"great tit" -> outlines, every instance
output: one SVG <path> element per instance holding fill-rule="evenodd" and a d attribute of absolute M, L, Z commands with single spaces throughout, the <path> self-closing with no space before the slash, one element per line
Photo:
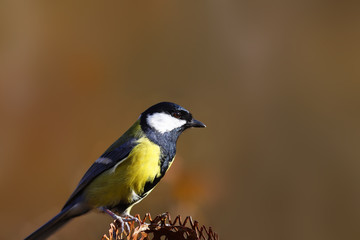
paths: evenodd
<path fill-rule="evenodd" d="M 130 220 L 134 222 L 135 218 L 130 215 L 131 208 L 149 194 L 165 174 L 173 162 L 176 152 L 176 145 L 178 138 L 183 131 L 191 127 L 202 128 L 206 126 L 203 123 L 194 119 L 189 111 L 174 103 L 168 102 L 162 102 L 152 106 L 142 113 L 136 122 L 98 158 L 88 170 L 80 181 L 77 187 L 63 207 L 60 213 L 26 238 L 26 240 L 37 239 L 45 239 L 73 218 L 84 214 L 94 209 L 97 209 L 108 214 L 117 219 L 123 224 Z"/>

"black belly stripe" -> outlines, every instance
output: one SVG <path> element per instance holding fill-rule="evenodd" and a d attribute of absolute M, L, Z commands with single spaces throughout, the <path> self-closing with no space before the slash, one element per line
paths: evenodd
<path fill-rule="evenodd" d="M 160 162 L 161 163 L 161 167 L 160 176 L 156 177 L 151 183 L 150 181 L 146 182 L 145 186 L 144 187 L 144 191 L 141 197 L 145 197 L 149 191 L 153 189 L 156 185 L 163 177 L 168 169 L 171 163 L 174 159 L 174 156 L 166 156 L 162 158 Z"/>

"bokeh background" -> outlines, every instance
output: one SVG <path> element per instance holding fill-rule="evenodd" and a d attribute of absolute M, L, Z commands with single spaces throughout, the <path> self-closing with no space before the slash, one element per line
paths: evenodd
<path fill-rule="evenodd" d="M 133 208 L 132 214 L 150 212 L 153 216 L 169 210 L 173 217 L 190 215 L 207 226 L 212 226 L 222 239 L 258 240 L 263 239 L 360 239 L 360 81 L 360 19 L 358 3 L 354 1 L 265 1 L 261 0 L 135 1 L 85 1 L 5 1 L 0 1 L 0 204 L 1 212 L 0 225 L 1 239 L 22 239 L 59 211 L 86 170 L 99 155 L 133 123 L 144 109 L 160 101 L 173 101 L 191 110 L 196 118 L 207 124 L 208 128 L 188 130 L 179 140 L 177 159 L 165 178 L 149 197 Z M 73 220 L 51 239 L 99 239 L 108 229 L 111 218 L 103 214 L 92 213 Z"/>

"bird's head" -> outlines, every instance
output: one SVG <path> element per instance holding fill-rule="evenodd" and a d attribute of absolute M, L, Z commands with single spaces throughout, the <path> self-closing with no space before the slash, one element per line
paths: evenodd
<path fill-rule="evenodd" d="M 179 134 L 185 130 L 192 127 L 201 128 L 205 127 L 205 124 L 193 118 L 190 112 L 184 108 L 174 103 L 168 102 L 162 102 L 152 106 L 142 113 L 140 117 L 141 126 L 145 130 L 155 131 L 156 132 L 162 134 L 168 133 Z"/>

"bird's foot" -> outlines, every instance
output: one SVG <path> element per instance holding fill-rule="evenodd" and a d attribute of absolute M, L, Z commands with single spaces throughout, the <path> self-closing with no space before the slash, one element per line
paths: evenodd
<path fill-rule="evenodd" d="M 127 233 L 130 233 L 130 225 L 132 222 L 137 223 L 138 223 L 140 227 L 141 224 L 139 219 L 128 214 L 125 214 L 121 216 L 115 215 L 116 217 L 116 219 L 114 220 L 118 221 L 118 225 L 120 226 L 120 232 L 121 232 L 125 229 Z"/>
<path fill-rule="evenodd" d="M 121 216 L 117 216 L 119 217 L 114 220 L 117 221 L 117 225 L 119 226 L 119 232 L 122 233 L 125 229 L 125 233 L 129 234 L 130 233 L 130 229 L 129 222 L 124 221 L 124 217 L 123 219 Z"/>
<path fill-rule="evenodd" d="M 121 233 L 125 230 L 126 233 L 130 233 L 130 227 L 129 223 L 133 222 L 137 222 L 139 225 L 141 224 L 139 219 L 128 214 L 123 214 L 125 215 L 120 216 L 114 213 L 108 209 L 103 207 L 100 207 L 99 210 L 108 214 L 115 220 L 118 222 L 119 230 L 120 234 Z"/>
<path fill-rule="evenodd" d="M 135 222 L 139 224 L 140 226 L 141 224 L 141 223 L 139 219 L 139 218 L 133 216 L 129 214 L 125 214 L 121 217 L 123 217 L 123 221 L 126 222 Z"/>

